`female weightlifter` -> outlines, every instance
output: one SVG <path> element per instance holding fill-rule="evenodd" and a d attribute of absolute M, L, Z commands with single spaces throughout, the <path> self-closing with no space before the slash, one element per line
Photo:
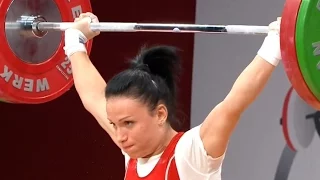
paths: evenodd
<path fill-rule="evenodd" d="M 244 70 L 237 79 L 225 99 L 213 108 L 209 114 L 200 125 L 185 132 L 177 132 L 171 127 L 177 120 L 175 115 L 176 109 L 176 80 L 179 75 L 180 61 L 174 47 L 166 46 L 157 46 L 143 49 L 131 62 L 131 67 L 117 74 L 106 83 L 88 57 L 84 43 L 88 40 L 93 38 L 101 33 L 90 31 L 89 22 L 98 22 L 98 18 L 90 13 L 83 13 L 76 19 L 73 27 L 65 31 L 65 52 L 72 64 L 75 87 L 86 110 L 94 116 L 103 129 L 108 133 L 124 155 L 126 168 L 125 179 L 130 180 L 161 180 L 165 179 L 172 180 L 220 180 L 222 166 L 229 139 L 239 120 L 241 115 L 261 92 L 281 58 L 280 53 L 279 29 L 280 19 L 270 24 L 270 30 L 253 60 Z"/>

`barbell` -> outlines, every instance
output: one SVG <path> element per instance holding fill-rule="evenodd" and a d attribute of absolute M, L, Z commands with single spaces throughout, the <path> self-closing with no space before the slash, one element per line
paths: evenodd
<path fill-rule="evenodd" d="M 44 4 L 40 9 L 30 7 L 26 8 L 22 1 L 16 0 L 0 0 L 0 22 L 6 22 L 0 24 L 0 34 L 5 34 L 5 36 L 0 36 L 0 42 L 8 44 L 6 45 L 1 45 L 0 58 L 0 99 L 5 102 L 13 103 L 37 104 L 47 102 L 56 99 L 70 89 L 73 84 L 72 71 L 69 59 L 65 56 L 63 48 L 64 44 L 61 32 L 67 29 L 72 25 L 74 18 L 78 17 L 82 12 L 92 12 L 91 5 L 89 0 L 58 1 L 50 0 L 40 0 L 33 2 Z M 284 68 L 289 80 L 294 88 L 301 98 L 314 108 L 320 109 L 320 81 L 317 81 L 320 65 L 317 60 L 320 53 L 320 33 L 318 27 L 320 22 L 311 19 L 320 19 L 320 0 L 286 0 L 282 14 L 280 29 L 280 42 Z M 262 34 L 266 34 L 270 31 L 268 26 L 235 25 L 183 24 L 138 23 L 110 22 L 90 23 L 91 30 L 98 30 L 102 32 L 159 32 L 182 33 L 237 34 L 257 35 Z M 86 43 L 89 54 L 92 47 L 92 39 Z"/>
<path fill-rule="evenodd" d="M 94 31 L 109 32 L 170 32 L 193 33 L 218 33 L 241 34 L 266 34 L 269 30 L 268 26 L 259 26 L 237 25 L 212 25 L 190 24 L 171 24 L 149 23 L 136 23 L 114 22 L 102 22 L 98 23 L 90 23 L 90 29 Z M 21 29 L 34 35 L 34 36 L 41 37 L 49 31 L 64 31 L 72 26 L 74 22 L 46 22 L 45 17 L 39 16 L 22 16 L 15 22 L 6 22 L 6 29 L 9 30 L 21 30 Z"/>

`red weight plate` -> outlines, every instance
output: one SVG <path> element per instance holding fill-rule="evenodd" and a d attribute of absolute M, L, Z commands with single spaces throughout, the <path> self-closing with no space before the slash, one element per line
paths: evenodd
<path fill-rule="evenodd" d="M 43 103 L 53 100 L 61 96 L 73 86 L 73 80 L 70 62 L 66 57 L 63 49 L 64 41 L 63 32 L 48 32 L 48 34 L 34 43 L 29 43 L 36 40 L 22 39 L 17 36 L 13 36 L 11 30 L 5 30 L 5 23 L 0 23 L 0 40 L 1 44 L 0 59 L 0 93 L 0 98 L 9 101 L 16 103 L 36 104 Z M 0 22 L 8 22 L 8 17 L 15 17 L 9 20 L 17 20 L 15 16 L 20 16 L 29 11 L 38 15 L 42 15 L 47 21 L 51 22 L 59 18 L 64 22 L 73 22 L 74 18 L 78 16 L 82 12 L 92 12 L 91 5 L 89 0 L 44 0 L 30 1 L 27 5 L 24 1 L 12 0 L 0 0 Z M 34 59 L 38 58 L 38 63 L 34 63 L 26 62 L 25 57 Z M 88 52 L 91 53 L 92 40 L 86 44 Z M 46 57 L 45 60 L 39 61 L 40 57 Z M 58 35 L 53 36 L 54 33 L 58 33 Z M 23 44 L 19 43 L 23 40 Z M 28 48 L 28 52 L 24 51 Z M 49 11 L 46 10 L 50 7 Z M 9 10 L 15 8 L 11 11 Z"/>
<path fill-rule="evenodd" d="M 292 91 L 293 91 L 293 88 L 290 88 L 289 91 L 288 91 L 284 101 L 282 112 L 281 122 L 282 126 L 282 131 L 286 142 L 288 146 L 292 151 L 296 151 L 296 150 L 290 138 L 289 134 L 287 117 L 288 105 Z"/>
<path fill-rule="evenodd" d="M 314 121 L 306 118 L 307 116 L 315 113 L 316 111 L 298 96 L 297 92 L 292 88 L 290 88 L 285 98 L 282 111 L 282 128 L 285 140 L 289 148 L 293 151 L 298 151 L 308 147 L 311 143 L 313 139 L 316 130 L 314 125 Z"/>
<path fill-rule="evenodd" d="M 311 106 L 316 109 L 320 109 L 320 103 L 310 90 L 305 82 L 299 67 L 296 50 L 295 35 L 297 18 L 301 2 L 301 0 L 286 0 L 283 11 L 281 20 L 280 37 L 281 54 L 282 56 L 284 68 L 286 72 L 287 76 L 293 87 L 297 92 L 301 98 L 305 101 Z"/>

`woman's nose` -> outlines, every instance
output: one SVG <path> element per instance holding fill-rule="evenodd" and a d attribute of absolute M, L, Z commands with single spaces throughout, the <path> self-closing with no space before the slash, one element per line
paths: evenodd
<path fill-rule="evenodd" d="M 122 128 L 118 128 L 117 130 L 116 137 L 118 142 L 121 143 L 125 142 L 128 138 L 127 134 L 122 130 L 120 129 Z"/>

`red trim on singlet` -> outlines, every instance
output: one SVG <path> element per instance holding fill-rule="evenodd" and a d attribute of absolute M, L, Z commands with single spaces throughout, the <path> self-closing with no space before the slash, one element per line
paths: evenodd
<path fill-rule="evenodd" d="M 183 134 L 183 132 L 179 132 L 181 133 L 176 134 L 170 142 L 169 144 L 162 155 L 161 155 L 159 160 L 152 171 L 146 176 L 144 177 L 139 177 L 137 171 L 137 160 L 135 159 L 130 159 L 128 165 L 125 177 L 125 180 L 179 180 L 180 179 L 178 173 L 174 157 L 175 149 L 176 145 Z M 168 164 L 170 166 L 169 169 L 168 178 L 166 179 L 165 178 L 167 168 Z M 170 159 L 173 157 L 173 159 L 170 164 Z"/>

